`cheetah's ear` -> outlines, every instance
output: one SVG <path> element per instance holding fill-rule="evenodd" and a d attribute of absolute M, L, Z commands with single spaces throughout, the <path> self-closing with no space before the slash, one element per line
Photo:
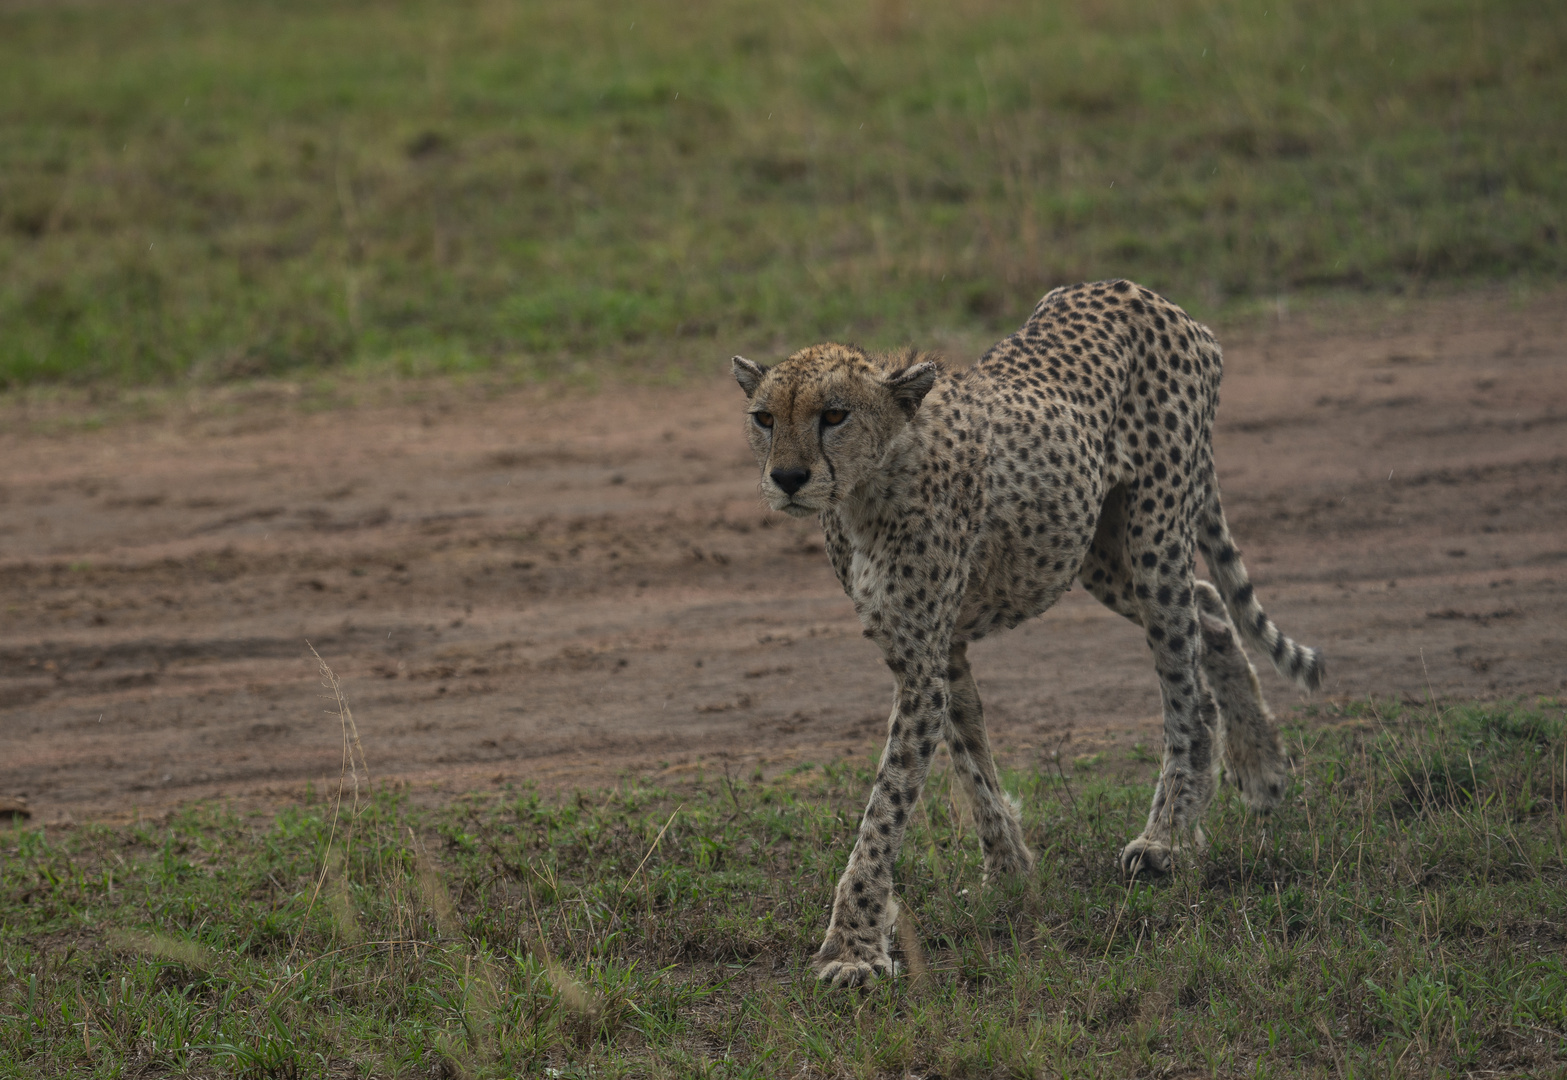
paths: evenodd
<path fill-rule="evenodd" d="M 732 358 L 732 370 L 735 378 L 746 394 L 748 398 L 754 395 L 767 370 L 742 356 L 737 355 Z"/>
<path fill-rule="evenodd" d="M 938 363 L 927 361 L 912 364 L 892 372 L 883 379 L 883 383 L 890 391 L 895 401 L 908 418 L 912 419 L 924 397 L 932 387 L 940 369 Z"/>

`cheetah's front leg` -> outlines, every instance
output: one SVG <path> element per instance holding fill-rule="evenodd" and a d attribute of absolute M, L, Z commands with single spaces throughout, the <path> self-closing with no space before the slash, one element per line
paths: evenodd
<path fill-rule="evenodd" d="M 832 913 L 825 940 L 815 957 L 820 981 L 836 986 L 857 986 L 891 973 L 890 938 L 898 914 L 892 891 L 893 870 L 910 812 L 925 782 L 935 746 L 943 731 L 948 703 L 944 664 L 931 663 L 905 672 L 898 679 L 887 744 L 849 862 L 835 890 Z"/>

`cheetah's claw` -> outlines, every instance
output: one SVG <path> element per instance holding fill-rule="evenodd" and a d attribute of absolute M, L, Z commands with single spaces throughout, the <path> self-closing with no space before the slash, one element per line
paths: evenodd
<path fill-rule="evenodd" d="M 817 976 L 819 983 L 836 989 L 865 986 L 892 973 L 893 967 L 890 957 L 884 949 L 878 954 L 871 953 L 868 949 L 858 948 L 845 942 L 829 938 L 813 958 L 818 965 Z"/>
<path fill-rule="evenodd" d="M 1171 847 L 1163 842 L 1140 836 L 1126 845 L 1121 855 L 1121 867 L 1128 876 L 1163 876 L 1171 871 L 1173 864 L 1173 855 Z"/>
<path fill-rule="evenodd" d="M 833 961 L 823 966 L 817 973 L 818 982 L 835 989 L 867 986 L 891 973 L 892 968 L 890 959 L 876 962 L 852 961 Z"/>

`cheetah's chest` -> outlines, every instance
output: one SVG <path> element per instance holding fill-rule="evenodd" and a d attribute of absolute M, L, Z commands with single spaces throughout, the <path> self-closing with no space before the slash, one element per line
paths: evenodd
<path fill-rule="evenodd" d="M 847 558 L 842 565 L 845 572 L 843 583 L 861 618 L 868 628 L 878 624 L 888 603 L 888 573 L 893 561 L 892 553 L 897 544 L 891 544 L 887 525 L 873 504 L 856 503 L 844 508 L 849 511 L 841 517 Z"/>
<path fill-rule="evenodd" d="M 850 558 L 850 596 L 861 619 L 869 628 L 879 624 L 887 601 L 885 579 L 879 560 L 857 549 Z"/>

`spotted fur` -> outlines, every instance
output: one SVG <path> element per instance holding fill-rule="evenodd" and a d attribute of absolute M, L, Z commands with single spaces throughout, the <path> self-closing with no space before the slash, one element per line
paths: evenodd
<path fill-rule="evenodd" d="M 1223 769 L 1252 809 L 1268 809 L 1282 797 L 1285 771 L 1278 735 L 1239 637 L 1267 654 L 1281 674 L 1309 690 L 1322 680 L 1321 656 L 1285 637 L 1261 610 L 1224 518 L 1210 442 L 1221 374 L 1221 351 L 1210 332 L 1166 300 L 1125 280 L 1059 288 L 1042 299 L 1024 326 L 966 371 L 949 371 L 915 352 L 878 357 L 844 344 L 813 345 L 769 370 L 736 356 L 733 372 L 748 396 L 747 432 L 761 470 L 761 493 L 773 508 L 798 516 L 819 515 L 831 564 L 895 678 L 888 740 L 817 960 L 823 981 L 854 986 L 889 971 L 888 942 L 897 911 L 892 889 L 893 864 L 938 741 L 945 741 L 977 822 L 987 876 L 1028 872 L 1034 864 L 1014 802 L 1000 787 L 967 654 L 968 643 L 1042 613 L 1077 580 L 1109 607 L 1143 628 L 1163 693 L 1165 753 L 1147 824 L 1120 856 L 1127 872 L 1167 870 L 1182 838 L 1201 839 L 1199 823 Z M 1194 579 L 1198 549 L 1218 586 Z"/>

